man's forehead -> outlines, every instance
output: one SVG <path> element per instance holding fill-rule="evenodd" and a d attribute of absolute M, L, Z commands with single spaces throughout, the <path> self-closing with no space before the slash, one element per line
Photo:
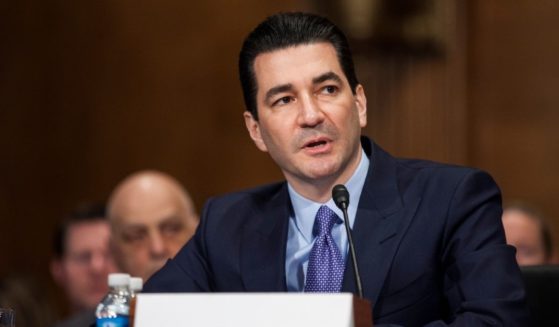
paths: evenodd
<path fill-rule="evenodd" d="M 286 85 L 291 84 L 296 80 L 305 80 L 311 83 L 325 74 L 333 73 L 343 79 L 347 79 L 343 71 L 334 48 L 330 43 L 325 42 L 304 44 L 262 53 L 255 58 L 254 65 L 255 80 L 259 92 L 266 92 L 271 88 L 280 85 Z"/>
<path fill-rule="evenodd" d="M 91 220 L 76 222 L 69 225 L 67 234 L 69 238 L 75 234 L 79 234 L 88 233 L 88 230 L 95 229 L 102 229 L 110 227 L 108 221 L 103 218 L 98 218 L 100 219 L 95 219 Z"/>
<path fill-rule="evenodd" d="M 154 192 L 150 194 L 139 193 L 142 195 L 141 196 L 137 195 L 133 196 L 123 197 L 114 202 L 109 213 L 111 219 L 117 217 L 122 221 L 134 220 L 149 221 L 157 217 L 161 217 L 172 214 L 171 213 L 180 211 L 181 203 L 177 195 L 171 192 Z"/>
<path fill-rule="evenodd" d="M 171 222 L 180 222 L 186 220 L 183 214 L 175 211 L 165 214 L 156 216 L 146 217 L 133 216 L 121 217 L 115 217 L 116 227 L 122 229 L 146 229 L 159 227 L 160 225 Z"/>
<path fill-rule="evenodd" d="M 65 242 L 66 242 L 67 251 L 70 251 L 76 248 L 89 247 L 89 246 L 103 244 L 110 234 L 110 228 L 108 222 L 104 220 L 93 220 L 95 221 L 90 221 L 73 224 L 69 227 Z"/>

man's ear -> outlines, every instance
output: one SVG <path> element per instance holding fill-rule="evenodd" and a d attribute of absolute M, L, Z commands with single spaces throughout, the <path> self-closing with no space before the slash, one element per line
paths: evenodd
<path fill-rule="evenodd" d="M 267 152 L 267 148 L 262 138 L 261 130 L 260 128 L 260 124 L 253 116 L 249 111 L 245 111 L 243 115 L 244 116 L 245 124 L 251 138 L 254 142 L 258 149 L 264 152 Z"/>
<path fill-rule="evenodd" d="M 53 278 L 55 282 L 59 285 L 64 285 L 65 283 L 65 275 L 63 266 L 62 259 L 52 259 L 50 263 L 50 271 Z"/>
<path fill-rule="evenodd" d="M 122 254 L 121 248 L 118 243 L 118 239 L 117 241 L 114 236 L 116 232 L 114 228 L 112 228 L 111 231 L 111 235 L 109 239 L 109 249 L 111 253 L 112 258 L 119 270 L 124 271 L 125 271 L 125 269 L 121 263 L 124 261 L 123 256 L 123 252 Z"/>
<path fill-rule="evenodd" d="M 360 127 L 364 128 L 367 124 L 367 101 L 364 90 L 363 86 L 360 84 L 356 86 L 356 91 L 354 96 L 356 105 L 358 112 L 359 117 Z"/>

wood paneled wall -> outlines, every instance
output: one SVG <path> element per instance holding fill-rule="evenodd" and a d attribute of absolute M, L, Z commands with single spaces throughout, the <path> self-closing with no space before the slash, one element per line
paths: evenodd
<path fill-rule="evenodd" d="M 551 220 L 555 233 L 555 244 L 559 245 L 559 63 L 559 19 L 559 2 L 547 0 L 536 3 L 526 0 L 514 2 L 477 0 L 470 3 L 471 7 L 469 34 L 469 71 L 468 75 L 469 103 L 469 162 L 490 171 L 502 188 L 505 201 L 524 201 L 540 209 Z"/>
<path fill-rule="evenodd" d="M 54 224 L 80 202 L 105 200 L 117 182 L 133 171 L 150 168 L 163 170 L 178 178 L 190 191 L 199 210 L 207 198 L 213 195 L 280 179 L 280 173 L 268 157 L 256 149 L 245 130 L 242 114 L 244 110 L 237 73 L 237 57 L 243 37 L 263 18 L 278 11 L 305 9 L 299 1 L 181 1 L 177 0 L 151 1 L 105 0 L 93 1 L 27 0 L 0 3 L 0 198 L 0 277 L 13 273 L 29 273 L 54 290 L 48 270 Z"/>
<path fill-rule="evenodd" d="M 47 269 L 52 231 L 56 221 L 79 202 L 104 200 L 118 181 L 133 171 L 146 168 L 162 169 L 177 177 L 190 190 L 199 209 L 209 196 L 280 179 L 282 175 L 267 156 L 258 151 L 247 136 L 242 119 L 243 104 L 237 77 L 237 55 L 243 36 L 264 17 L 279 10 L 315 9 L 318 2 L 282 1 L 235 1 L 215 0 L 206 2 L 105 0 L 95 1 L 4 1 L 0 6 L 0 243 L 2 254 L 0 277 L 13 272 L 35 274 L 41 282 L 52 287 Z M 559 6 L 551 0 L 538 2 L 472 1 L 440 1 L 444 56 L 428 58 L 411 55 L 385 56 L 359 47 L 355 52 L 358 74 L 365 86 L 369 102 L 369 124 L 365 132 L 394 154 L 476 166 L 490 171 L 504 190 L 505 199 L 520 198 L 536 204 L 556 221 L 559 214 L 559 139 L 558 44 L 557 40 Z"/>
<path fill-rule="evenodd" d="M 467 37 L 465 7 L 460 1 L 438 1 L 439 11 L 436 18 L 441 26 L 441 53 L 424 54 L 419 51 L 406 50 L 385 52 L 372 48 L 368 54 L 364 51 L 357 56 L 360 73 L 368 95 L 369 122 L 366 132 L 395 155 L 422 158 L 458 164 L 466 164 L 468 160 L 466 151 L 468 131 L 466 88 L 467 48 Z"/>

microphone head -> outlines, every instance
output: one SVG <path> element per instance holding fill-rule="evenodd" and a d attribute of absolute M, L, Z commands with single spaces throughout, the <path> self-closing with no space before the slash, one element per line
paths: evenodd
<path fill-rule="evenodd" d="M 346 187 L 342 184 L 337 184 L 339 185 L 334 186 L 332 190 L 332 197 L 336 205 L 341 209 L 347 209 L 347 208 L 349 204 L 349 193 Z"/>

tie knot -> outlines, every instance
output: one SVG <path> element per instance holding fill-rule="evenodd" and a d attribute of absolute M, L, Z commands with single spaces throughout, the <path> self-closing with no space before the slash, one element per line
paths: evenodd
<path fill-rule="evenodd" d="M 340 220 L 336 213 L 327 206 L 326 205 L 322 205 L 317 212 L 313 229 L 313 233 L 315 236 L 319 236 L 331 233 L 332 228 L 336 223 L 340 222 Z"/>

